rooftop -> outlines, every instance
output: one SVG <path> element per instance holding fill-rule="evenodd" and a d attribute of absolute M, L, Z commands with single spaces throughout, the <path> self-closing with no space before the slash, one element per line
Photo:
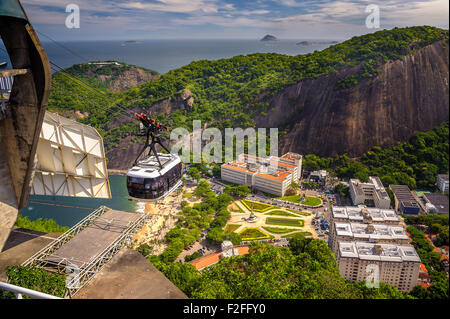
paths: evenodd
<path fill-rule="evenodd" d="M 399 222 L 400 220 L 398 216 L 394 210 L 390 209 L 368 208 L 363 208 L 351 206 L 334 206 L 332 209 L 333 218 L 346 219 L 349 221 L 360 222 L 364 221 L 364 218 L 371 220 L 374 222 Z"/>
<path fill-rule="evenodd" d="M 377 224 L 371 225 L 373 224 L 349 223 L 335 223 L 335 228 L 337 236 L 348 236 L 352 237 L 356 239 L 365 240 L 375 239 L 386 240 L 408 240 L 409 238 L 406 233 L 406 232 L 402 226 L 383 225 Z"/>
<path fill-rule="evenodd" d="M 438 177 L 439 178 L 447 182 L 449 181 L 449 175 L 445 174 L 439 174 Z"/>
<path fill-rule="evenodd" d="M 432 193 L 428 193 L 430 194 L 424 194 L 423 197 L 425 200 L 435 206 L 436 209 L 439 214 L 449 214 L 449 199 L 446 195 L 442 194 Z"/>
<path fill-rule="evenodd" d="M 361 242 L 343 242 L 338 242 L 340 256 L 350 258 L 358 258 L 362 260 L 367 260 L 391 262 L 415 262 L 422 263 L 416 251 L 413 246 L 389 244 L 377 244 Z"/>
<path fill-rule="evenodd" d="M 296 166 L 280 162 L 277 157 L 264 158 L 252 156 L 245 154 L 241 154 L 237 157 L 240 159 L 222 165 L 222 167 L 230 169 L 247 173 L 251 175 L 255 175 L 279 181 L 283 181 L 291 177 L 291 173 L 295 170 Z"/>

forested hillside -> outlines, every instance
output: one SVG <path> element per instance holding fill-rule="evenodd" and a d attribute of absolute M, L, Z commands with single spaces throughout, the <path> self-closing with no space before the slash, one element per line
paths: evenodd
<path fill-rule="evenodd" d="M 104 136 L 107 149 L 115 149 L 124 137 L 129 135 L 137 127 L 131 116 L 121 116 L 123 110 L 115 102 L 132 111 L 145 111 L 162 110 L 153 106 L 166 103 L 173 107 L 164 108 L 171 112 L 154 112 L 157 118 L 171 127 L 181 127 L 191 128 L 193 119 L 199 119 L 217 128 L 255 126 L 258 118 L 258 124 L 273 124 L 281 129 L 283 134 L 296 130 L 295 125 L 305 122 L 301 119 L 302 110 L 295 105 L 305 103 L 314 110 L 315 101 L 302 101 L 301 97 L 287 98 L 282 101 L 273 98 L 279 93 L 300 81 L 314 81 L 314 79 L 333 79 L 326 88 L 332 92 L 347 92 L 353 89 L 360 90 L 359 85 L 367 83 L 366 87 L 380 76 L 382 66 L 419 51 L 423 48 L 442 40 L 441 47 L 448 47 L 448 31 L 431 27 L 412 27 L 399 29 L 385 30 L 351 39 L 319 52 L 296 56 L 289 56 L 277 54 L 255 54 L 214 61 L 197 61 L 178 69 L 170 71 L 159 78 L 122 92 L 114 94 L 110 93 L 107 101 L 57 73 L 54 78 L 55 89 L 51 93 L 49 109 L 60 112 L 67 110 L 75 110 L 89 114 L 80 121 L 95 126 Z M 322 153 L 324 144 L 315 140 L 309 150 L 297 145 L 287 145 L 288 150 L 316 153 L 313 148 L 316 144 L 318 153 Z M 185 92 L 189 92 L 190 102 L 187 107 L 180 107 L 178 101 Z M 282 114 L 289 114 L 289 120 L 280 119 L 273 123 L 260 119 L 275 119 Z M 415 128 L 408 128 L 395 136 L 406 138 L 406 134 Z M 318 96 L 324 88 L 314 87 L 312 93 Z M 440 81 L 435 92 L 445 92 L 445 88 L 439 89 Z M 334 142 L 329 138 L 330 145 L 339 145 L 339 141 Z M 272 113 L 281 105 L 283 111 Z M 72 92 L 71 97 L 61 92 Z M 441 123 L 429 123 L 431 127 Z M 333 112 L 339 112 L 336 105 Z M 291 136 L 290 140 L 296 140 L 295 136 Z M 346 105 L 338 106 L 344 110 Z M 329 114 L 320 114 L 324 118 Z M 386 143 L 391 143 L 390 139 L 386 139 Z M 305 146 L 308 139 L 303 139 Z M 289 108 L 291 113 L 284 111 Z M 436 54 L 441 55 L 439 49 Z"/>
<path fill-rule="evenodd" d="M 433 189 L 436 182 L 436 178 L 438 174 L 448 174 L 449 170 L 449 123 L 447 122 L 427 132 L 418 132 L 411 137 L 408 142 L 398 144 L 392 147 L 383 149 L 379 147 L 373 147 L 370 151 L 366 153 L 358 160 L 352 160 L 345 154 L 335 158 L 322 158 L 316 155 L 309 154 L 304 157 L 303 167 L 307 170 L 311 170 L 326 169 L 334 172 L 339 178 L 357 178 L 363 181 L 367 181 L 369 176 L 371 175 L 380 177 L 384 185 L 396 184 L 407 185 L 412 189 L 422 188 L 429 189 Z"/>

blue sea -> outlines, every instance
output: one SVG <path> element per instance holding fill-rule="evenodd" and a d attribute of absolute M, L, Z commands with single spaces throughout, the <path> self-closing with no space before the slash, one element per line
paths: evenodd
<path fill-rule="evenodd" d="M 152 40 L 129 42 L 120 41 L 50 42 L 42 42 L 50 60 L 63 68 L 90 61 L 97 61 L 114 60 L 144 67 L 157 71 L 162 74 L 174 69 L 198 60 L 214 60 L 255 53 L 278 53 L 292 56 L 314 52 L 316 50 L 322 50 L 331 45 L 326 43 L 321 44 L 299 45 L 295 44 L 305 39 L 296 40 L 282 40 L 275 42 L 263 42 L 256 40 Z M 21 211 L 22 215 L 27 216 L 32 220 L 39 218 L 51 218 L 61 225 L 70 227 L 74 225 L 95 209 L 102 205 L 115 209 L 127 211 L 138 211 L 143 209 L 143 204 L 131 201 L 127 193 L 124 176 L 112 175 L 110 180 L 112 199 L 100 199 L 76 198 L 53 196 L 30 196 L 30 204 Z M 0 50 L 0 61 L 9 61 L 8 57 L 4 50 Z M 0 48 L 4 49 L 3 44 L 0 39 Z M 307 40 L 313 42 L 316 40 Z"/>
<path fill-rule="evenodd" d="M 174 69 L 198 60 L 214 60 L 255 53 L 279 53 L 293 56 L 322 50 L 331 45 L 326 43 L 321 44 L 297 45 L 303 39 L 293 40 L 283 40 L 272 42 L 264 42 L 257 40 L 168 40 L 145 40 L 133 42 L 119 41 L 113 41 L 53 42 L 48 42 L 42 37 L 42 42 L 49 58 L 52 62 L 63 68 L 90 61 L 97 61 L 114 60 L 144 67 L 157 71 L 162 74 Z M 7 61 L 7 55 L 0 49 L 0 61 Z M 330 42 L 336 39 L 328 40 L 307 40 L 311 42 Z M 0 48 L 3 46 L 0 40 Z"/>

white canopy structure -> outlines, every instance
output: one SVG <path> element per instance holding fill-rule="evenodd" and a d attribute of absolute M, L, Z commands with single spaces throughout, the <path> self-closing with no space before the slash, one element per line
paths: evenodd
<path fill-rule="evenodd" d="M 31 194 L 36 195 L 50 195 L 101 198 L 111 198 L 104 147 L 102 137 L 94 128 L 46 111 L 39 139 L 36 155 L 37 164 L 35 168 Z"/>

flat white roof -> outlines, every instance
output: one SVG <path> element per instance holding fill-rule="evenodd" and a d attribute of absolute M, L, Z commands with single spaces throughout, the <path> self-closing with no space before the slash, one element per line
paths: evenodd
<path fill-rule="evenodd" d="M 333 206 L 332 210 L 333 218 L 347 219 L 350 222 L 362 222 L 364 215 L 363 210 L 367 211 L 368 216 L 370 216 L 374 222 L 384 222 L 388 221 L 393 222 L 397 222 L 400 220 L 398 216 L 393 209 L 368 208 L 363 208 L 351 206 Z"/>
<path fill-rule="evenodd" d="M 371 224 L 370 226 L 373 227 L 373 232 L 369 231 L 369 224 L 355 223 L 336 223 L 334 225 L 337 236 L 348 236 L 352 237 L 357 240 L 359 239 L 362 240 L 379 239 L 386 240 L 402 240 L 400 239 L 408 240 L 409 238 L 406 233 L 402 226 L 397 226 L 378 224 Z"/>
<path fill-rule="evenodd" d="M 362 260 L 384 261 L 389 262 L 415 262 L 422 263 L 416 251 L 413 246 L 390 244 L 378 244 L 362 242 L 347 242 L 339 241 L 338 243 L 340 256 L 346 258 L 358 258 Z M 377 251 L 376 247 L 377 245 L 380 249 Z"/>

